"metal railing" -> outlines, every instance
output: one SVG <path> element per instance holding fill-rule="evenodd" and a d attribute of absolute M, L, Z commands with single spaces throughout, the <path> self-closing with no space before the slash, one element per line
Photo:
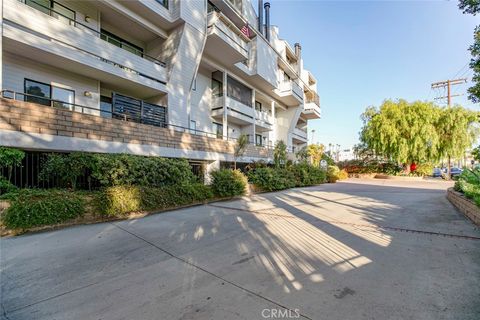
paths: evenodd
<path fill-rule="evenodd" d="M 313 103 L 318 106 L 320 106 L 320 102 L 319 95 L 317 93 L 313 92 L 308 92 L 305 94 L 306 98 L 305 102 L 308 103 Z"/>
<path fill-rule="evenodd" d="M 124 121 L 134 122 L 166 128 L 171 128 L 178 132 L 188 133 L 211 138 L 224 139 L 224 140 L 235 141 L 235 138 L 220 135 L 216 132 L 210 132 L 189 128 L 168 123 L 158 123 L 158 125 L 152 124 L 151 118 L 139 116 L 135 117 L 130 114 L 117 112 L 110 110 L 104 110 L 68 102 L 62 101 L 40 96 L 18 92 L 11 90 L 5 89 L 0 92 L 2 98 L 24 101 L 57 108 L 63 108 L 71 111 L 85 114 Z"/>
<path fill-rule="evenodd" d="M 75 27 L 80 28 L 78 27 L 84 28 L 93 33 L 101 39 L 115 46 L 161 66 L 166 68 L 166 63 L 150 56 L 139 50 L 131 46 L 131 44 L 120 40 L 116 38 L 115 39 L 106 34 L 92 28 L 69 17 L 64 14 L 42 4 L 34 0 L 17 0 L 20 2 L 28 6 L 55 18 L 61 17 L 64 19 L 68 20 L 69 24 Z M 109 40 L 117 42 L 124 46 L 129 46 L 127 47 L 132 50 L 126 50 L 121 47 L 111 43 Z M 74 12 L 75 11 L 55 1 L 50 2 L 56 4 Z M 33 7 L 31 3 L 35 5 Z M 38 9 L 41 8 L 42 10 Z"/>

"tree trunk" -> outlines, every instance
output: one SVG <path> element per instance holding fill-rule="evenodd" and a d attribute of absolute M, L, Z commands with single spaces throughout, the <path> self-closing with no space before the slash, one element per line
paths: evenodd
<path fill-rule="evenodd" d="M 234 161 L 234 170 L 236 170 L 236 158 Z"/>
<path fill-rule="evenodd" d="M 451 178 L 451 158 L 452 157 L 448 156 L 447 174 L 447 180 L 450 180 Z"/>

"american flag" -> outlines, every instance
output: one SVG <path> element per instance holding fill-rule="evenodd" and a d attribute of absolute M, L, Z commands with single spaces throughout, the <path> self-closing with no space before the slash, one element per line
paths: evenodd
<path fill-rule="evenodd" d="M 251 34 L 251 33 L 248 23 L 246 25 L 242 27 L 241 32 L 246 36 L 249 38 L 250 38 Z"/>

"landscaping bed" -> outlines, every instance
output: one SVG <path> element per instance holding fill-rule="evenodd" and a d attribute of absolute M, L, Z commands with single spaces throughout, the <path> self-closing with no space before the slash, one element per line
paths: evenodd
<path fill-rule="evenodd" d="M 325 170 L 305 161 L 297 164 L 287 163 L 271 165 L 263 164 L 252 164 L 245 174 L 238 170 L 222 169 L 210 173 L 211 185 L 205 185 L 193 173 L 187 161 L 183 159 L 171 159 L 120 154 L 99 154 L 74 152 L 69 154 L 51 153 L 42 163 L 38 176 L 40 181 L 54 181 L 56 188 L 46 189 L 31 188 L 19 189 L 10 183 L 10 174 L 6 177 L 0 176 L 0 234 L 4 236 L 81 224 L 86 224 L 142 217 L 148 214 L 242 196 L 251 192 L 275 191 L 297 187 L 311 186 L 347 178 L 347 173 L 332 165 Z M 0 157 L 12 159 L 8 166 L 11 173 L 14 162 L 19 163 L 23 156 L 22 151 L 8 148 L 0 148 Z"/>
<path fill-rule="evenodd" d="M 468 198 L 462 193 L 454 190 L 454 188 L 449 188 L 447 191 L 447 198 L 458 210 L 475 224 L 475 225 L 480 226 L 480 209 L 475 203 L 475 202 Z"/>

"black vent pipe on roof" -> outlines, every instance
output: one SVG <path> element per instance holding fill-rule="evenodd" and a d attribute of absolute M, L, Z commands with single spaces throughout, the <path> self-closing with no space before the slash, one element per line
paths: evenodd
<path fill-rule="evenodd" d="M 258 0 L 258 31 L 261 33 L 259 34 L 263 34 L 263 0 Z"/>
<path fill-rule="evenodd" d="M 267 2 L 264 4 L 265 14 L 265 36 L 268 41 L 270 41 L 270 4 L 271 3 Z"/>

